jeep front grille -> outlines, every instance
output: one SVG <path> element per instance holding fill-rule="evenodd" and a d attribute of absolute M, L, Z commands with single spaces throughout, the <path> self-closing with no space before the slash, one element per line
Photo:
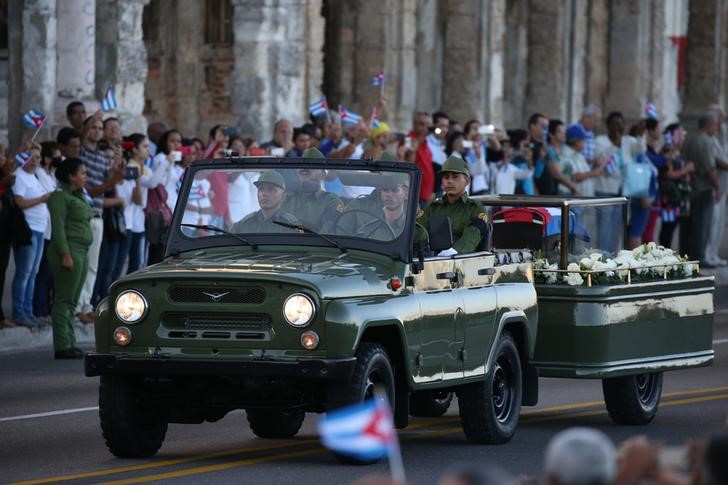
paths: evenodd
<path fill-rule="evenodd" d="M 265 289 L 258 287 L 216 287 L 184 286 L 173 286 L 168 291 L 169 298 L 173 301 L 179 303 L 223 303 L 246 304 L 259 304 L 263 303 L 266 297 Z"/>
<path fill-rule="evenodd" d="M 270 315 L 261 313 L 245 313 L 233 315 L 223 314 L 190 315 L 184 314 L 166 314 L 162 316 L 162 323 L 165 327 L 177 329 L 198 330 L 229 330 L 252 331 L 263 331 L 268 332 L 271 327 L 271 319 Z"/>

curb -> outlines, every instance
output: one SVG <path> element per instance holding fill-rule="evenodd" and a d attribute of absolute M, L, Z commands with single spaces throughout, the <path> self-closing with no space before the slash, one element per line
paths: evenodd
<path fill-rule="evenodd" d="M 32 329 L 20 326 L 12 328 L 7 328 L 0 330 L 0 353 L 22 350 L 40 347 L 52 347 L 53 343 L 53 338 L 52 327 L 49 325 Z M 79 322 L 75 322 L 74 325 L 75 336 L 78 344 L 95 344 L 94 328 L 93 324 L 85 325 Z"/>

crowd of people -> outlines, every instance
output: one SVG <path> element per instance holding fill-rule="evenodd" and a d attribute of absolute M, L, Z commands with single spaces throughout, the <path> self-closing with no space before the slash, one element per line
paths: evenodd
<path fill-rule="evenodd" d="M 705 439 L 691 440 L 678 447 L 668 447 L 641 436 L 636 436 L 625 441 L 617 448 L 609 437 L 597 429 L 584 427 L 573 427 L 559 432 L 550 439 L 543 454 L 541 474 L 536 476 L 523 475 L 515 476 L 497 464 L 480 462 L 460 463 L 450 466 L 437 481 L 438 485 L 634 485 L 645 483 L 664 485 L 722 485 L 728 483 L 728 468 L 724 459 L 728 452 L 728 435 L 725 431 L 716 433 Z M 407 485 L 386 475 L 368 475 L 355 481 L 352 485 Z"/>
<path fill-rule="evenodd" d="M 395 134 L 386 122 L 375 119 L 343 120 L 335 110 L 310 117 L 308 122 L 297 127 L 284 118 L 274 123 L 271 139 L 263 142 L 240 136 L 235 128 L 216 124 L 204 140 L 157 122 L 150 123 L 146 133 L 127 133 L 118 118 L 97 112 L 88 117 L 83 103 L 74 100 L 65 110 L 69 126 L 62 127 L 54 140 L 27 144 L 16 151 L 30 154 L 21 161 L 3 151 L 0 163 L 0 273 L 1 286 L 12 251 L 16 268 L 12 281 L 12 318 L 7 318 L 0 308 L 0 329 L 18 325 L 33 328 L 53 323 L 56 358 L 80 358 L 73 336 L 74 319 L 92 325 L 94 305 L 107 295 L 110 284 L 122 274 L 163 260 L 165 232 L 170 224 L 185 170 L 194 159 L 228 156 L 300 156 L 314 146 L 326 157 L 347 159 L 378 158 L 392 153 L 398 160 L 417 164 L 421 173 L 419 204 L 424 209 L 442 202 L 443 186 L 451 183 L 452 170 L 442 170 L 447 161 L 462 160 L 469 195 L 498 194 L 532 194 L 578 196 L 629 196 L 629 247 L 654 240 L 670 248 L 677 228 L 678 251 L 707 266 L 728 264 L 717 255 L 725 222 L 725 194 L 728 187 L 728 148 L 725 113 L 717 104 L 706 108 L 695 131 L 687 133 L 678 121 L 663 127 L 655 117 L 647 117 L 626 128 L 624 116 L 618 112 L 608 113 L 602 134 L 602 111 L 595 105 L 586 106 L 580 119 L 570 124 L 534 112 L 525 128 L 505 130 L 472 119 L 463 124 L 442 112 L 413 114 L 411 131 Z M 211 177 L 192 188 L 198 199 L 188 201 L 184 218 L 225 228 L 242 218 L 237 208 L 256 203 L 252 180 Z M 600 247 L 609 251 L 621 220 L 621 212 L 602 213 Z M 345 200 L 358 197 L 335 177 L 321 180 L 324 190 Z M 643 192 L 636 191 L 633 166 L 642 166 L 649 174 L 649 182 Z"/>

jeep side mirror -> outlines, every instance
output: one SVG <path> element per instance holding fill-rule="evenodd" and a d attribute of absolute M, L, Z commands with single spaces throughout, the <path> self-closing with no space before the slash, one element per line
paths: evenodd
<path fill-rule="evenodd" d="M 448 216 L 430 216 L 428 223 L 428 228 L 430 249 L 435 253 L 452 247 L 453 242 L 451 222 Z"/>

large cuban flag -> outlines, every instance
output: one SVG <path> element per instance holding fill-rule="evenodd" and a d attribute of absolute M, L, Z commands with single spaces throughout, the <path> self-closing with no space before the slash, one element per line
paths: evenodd
<path fill-rule="evenodd" d="M 319 423 L 318 428 L 321 439 L 324 445 L 335 452 L 354 457 L 361 460 L 374 460 L 381 459 L 399 448 L 396 434 L 394 430 L 390 409 L 386 399 L 372 399 L 328 413 Z"/>

